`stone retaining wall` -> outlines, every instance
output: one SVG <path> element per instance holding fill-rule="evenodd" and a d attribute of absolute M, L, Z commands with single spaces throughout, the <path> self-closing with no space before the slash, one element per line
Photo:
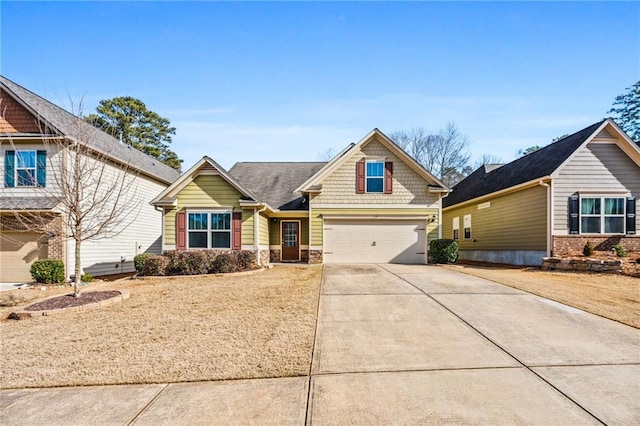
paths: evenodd
<path fill-rule="evenodd" d="M 606 272 L 613 273 L 620 273 L 622 269 L 622 260 L 602 260 L 585 258 L 587 259 L 565 259 L 553 257 L 544 257 L 542 264 L 542 270 L 556 270 L 569 271 L 573 270 L 578 271 Z"/>

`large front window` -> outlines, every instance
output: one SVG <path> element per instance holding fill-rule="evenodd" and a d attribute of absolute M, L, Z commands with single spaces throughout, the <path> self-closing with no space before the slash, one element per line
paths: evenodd
<path fill-rule="evenodd" d="M 384 161 L 366 161 L 366 193 L 383 193 L 384 189 Z"/>
<path fill-rule="evenodd" d="M 583 197 L 580 201 L 580 232 L 583 234 L 623 234 L 625 231 L 625 198 L 591 197 Z"/>
<path fill-rule="evenodd" d="M 188 213 L 188 248 L 200 248 L 205 249 L 210 248 L 231 249 L 231 212 L 195 212 L 193 213 Z"/>

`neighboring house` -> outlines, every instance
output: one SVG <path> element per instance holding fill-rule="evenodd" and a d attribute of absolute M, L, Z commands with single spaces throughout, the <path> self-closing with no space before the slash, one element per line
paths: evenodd
<path fill-rule="evenodd" d="M 55 195 L 58 188 L 57 179 L 68 161 L 67 147 L 75 142 L 88 144 L 94 151 L 108 156 L 107 171 L 116 173 L 113 165 L 128 164 L 132 169 L 133 191 L 141 201 L 136 208 L 125 230 L 112 238 L 94 241 L 87 241 L 82 244 L 82 267 L 85 273 L 101 275 L 132 271 L 133 255 L 144 252 L 161 253 L 161 213 L 148 204 L 152 194 L 157 194 L 178 178 L 179 173 L 171 168 L 117 140 L 64 110 L 4 77 L 0 77 L 0 175 L 2 182 L 0 193 L 0 282 L 20 282 L 31 281 L 30 266 L 35 260 L 47 258 L 63 259 L 68 276 L 72 275 L 75 267 L 74 241 L 65 239 L 63 231 L 65 212 Z M 26 215 L 31 212 L 39 212 L 51 219 L 46 232 L 30 232 L 14 215 L 22 213 Z M 90 136 L 83 140 L 77 138 L 78 131 Z M 60 139 L 64 143 L 50 143 Z"/>
<path fill-rule="evenodd" d="M 260 263 L 287 261 L 317 263 L 345 262 L 350 263 L 426 263 L 428 242 L 440 236 L 441 199 L 448 189 L 379 130 L 375 129 L 357 143 L 350 145 L 328 163 L 237 163 L 228 172 L 209 157 L 204 157 L 152 201 L 153 205 L 164 209 L 162 250 L 215 248 L 253 251 Z"/>
<path fill-rule="evenodd" d="M 640 226 L 640 219 L 637 214 L 640 195 L 640 148 L 610 119 L 606 119 L 510 163 L 503 165 L 485 165 L 457 184 L 443 201 L 443 236 L 458 240 L 461 259 L 524 265 L 541 265 L 541 257 L 581 250 L 588 240 L 598 250 L 611 250 L 612 246 L 619 243 L 629 249 L 640 250 L 640 236 L 636 233 Z"/>

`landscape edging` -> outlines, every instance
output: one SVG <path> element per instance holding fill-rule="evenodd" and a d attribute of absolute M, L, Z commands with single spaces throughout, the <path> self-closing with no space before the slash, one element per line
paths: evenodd
<path fill-rule="evenodd" d="M 76 312 L 95 309 L 121 302 L 129 298 L 130 294 L 128 290 L 115 290 L 121 293 L 120 294 L 111 298 L 96 302 L 92 302 L 84 305 L 63 308 L 35 311 L 29 311 L 22 309 L 12 312 L 9 316 L 10 319 L 17 319 L 17 320 L 42 316 L 49 316 L 58 315 L 70 312 Z M 56 295 L 54 296 L 48 297 L 42 300 L 43 301 L 57 297 L 61 295 Z M 27 306 L 31 305 L 39 302 L 34 302 Z"/>

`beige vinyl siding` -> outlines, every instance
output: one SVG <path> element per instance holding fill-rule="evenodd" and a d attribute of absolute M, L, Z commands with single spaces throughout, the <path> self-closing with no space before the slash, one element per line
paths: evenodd
<path fill-rule="evenodd" d="M 267 247 L 269 244 L 269 218 L 263 214 L 260 214 L 259 223 L 260 223 L 259 234 L 259 244 L 264 247 Z"/>
<path fill-rule="evenodd" d="M 242 212 L 241 245 L 246 246 L 253 246 L 254 242 L 254 209 L 243 209 Z"/>
<path fill-rule="evenodd" d="M 571 161 L 562 168 L 557 178 L 553 179 L 554 195 L 554 204 L 553 231 L 559 234 L 566 234 L 568 230 L 568 198 L 577 192 L 591 192 L 601 194 L 612 192 L 622 194 L 629 192 L 636 197 L 637 206 L 636 210 L 640 211 L 640 169 L 615 143 L 603 143 L 591 142 L 574 156 Z M 636 229 L 640 229 L 640 215 L 636 215 Z"/>
<path fill-rule="evenodd" d="M 379 219 L 391 218 L 405 216 L 430 218 L 434 216 L 434 222 L 428 225 L 428 240 L 436 239 L 438 234 L 438 208 L 426 208 L 422 209 L 414 208 L 391 208 L 374 208 L 370 209 L 360 208 L 316 208 L 312 209 L 311 223 L 312 235 L 311 246 L 322 246 L 323 242 L 322 236 L 323 232 L 323 215 L 328 215 L 351 216 L 355 217 L 360 216 L 374 216 Z"/>
<path fill-rule="evenodd" d="M 314 197 L 313 201 L 317 204 L 430 204 L 438 202 L 438 196 L 428 193 L 428 183 L 405 163 L 392 153 L 380 142 L 375 138 L 362 146 L 360 152 L 356 152 L 342 165 L 322 181 L 322 192 Z M 374 193 L 356 194 L 355 179 L 355 166 L 357 161 L 361 160 L 366 157 L 380 159 L 393 162 L 393 194 Z"/>
<path fill-rule="evenodd" d="M 127 203 L 134 210 L 131 215 L 118 229 L 119 234 L 98 240 L 82 242 L 82 267 L 84 271 L 95 276 L 134 271 L 133 258 L 138 253 L 161 253 L 162 213 L 158 211 L 149 203 L 154 196 L 164 190 L 168 186 L 144 175 L 137 175 L 134 179 L 135 195 L 131 195 Z M 68 242 L 67 247 L 67 270 L 72 273 L 75 263 L 73 242 Z M 108 169 L 112 173 L 116 173 L 109 165 Z M 121 262 L 122 257 L 125 261 Z"/>
<path fill-rule="evenodd" d="M 241 196 L 239 192 L 221 177 L 217 175 L 200 175 L 195 178 L 194 181 L 185 186 L 177 195 L 177 206 L 170 209 L 166 209 L 164 216 L 164 243 L 165 247 L 175 247 L 175 216 L 177 212 L 183 209 L 232 208 L 235 212 L 240 211 L 239 200 Z M 245 234 L 244 225 L 245 221 L 243 219 L 243 242 Z M 253 222 L 251 218 L 251 236 L 253 235 L 252 230 Z M 249 244 L 253 244 L 253 238 Z"/>
<path fill-rule="evenodd" d="M 546 250 L 547 216 L 547 191 L 545 187 L 535 186 L 518 192 L 490 199 L 482 200 L 481 204 L 490 201 L 490 207 L 478 209 L 479 202 L 456 208 L 446 209 L 443 213 L 443 238 L 451 239 L 453 235 L 453 217 L 460 217 L 460 238 L 458 242 L 461 250 L 533 250 L 542 251 Z M 463 218 L 467 214 L 471 214 L 471 239 L 465 240 Z"/>

